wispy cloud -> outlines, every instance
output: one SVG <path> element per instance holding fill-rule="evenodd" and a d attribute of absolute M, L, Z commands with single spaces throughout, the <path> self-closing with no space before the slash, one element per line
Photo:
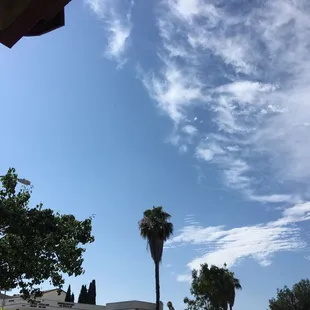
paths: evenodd
<path fill-rule="evenodd" d="M 197 132 L 198 131 L 196 127 L 192 125 L 187 125 L 182 128 L 182 130 L 186 133 L 190 135 L 195 135 Z"/>
<path fill-rule="evenodd" d="M 185 116 L 186 108 L 204 99 L 201 88 L 201 86 L 194 76 L 191 77 L 191 73 L 184 70 L 167 60 L 165 69 L 160 74 L 160 76 L 150 75 L 145 75 L 143 81 L 143 82 L 153 99 L 157 102 L 159 107 L 176 123 L 180 123 L 181 121 L 186 119 Z"/>
<path fill-rule="evenodd" d="M 188 244 L 205 247 L 205 253 L 191 260 L 188 264 L 189 269 L 197 268 L 204 262 L 221 265 L 226 262 L 230 267 L 245 258 L 252 258 L 263 266 L 270 265 L 274 254 L 283 251 L 295 251 L 303 249 L 307 243 L 302 237 L 298 223 L 309 220 L 310 203 L 302 203 L 302 188 L 306 188 L 310 178 L 310 144 L 308 143 L 310 111 L 310 64 L 310 49 L 309 45 L 310 29 L 310 4 L 306 1 L 295 2 L 286 0 L 265 1 L 252 6 L 243 6 L 242 12 L 238 12 L 236 3 L 217 1 L 171 0 L 164 3 L 165 11 L 159 18 L 169 20 L 168 27 L 161 30 L 163 47 L 176 69 L 185 67 L 196 77 L 193 84 L 188 77 L 186 85 L 195 88 L 199 96 L 195 97 L 195 102 L 182 105 L 182 115 L 186 120 L 194 108 L 200 116 L 207 111 L 209 121 L 213 126 L 199 127 L 200 137 L 207 137 L 197 142 L 195 155 L 200 161 L 215 165 L 222 171 L 223 181 L 226 185 L 240 191 L 247 199 L 258 202 L 272 204 L 281 204 L 284 210 L 278 220 L 250 226 L 227 228 L 222 226 L 206 227 L 196 224 L 188 224 L 170 242 L 171 246 Z M 189 281 L 188 273 L 179 276 L 178 281 Z M 169 87 L 175 88 L 179 81 L 173 81 Z M 296 205 L 285 209 L 290 204 Z"/>
<path fill-rule="evenodd" d="M 152 69 L 140 68 L 139 77 L 160 112 L 171 119 L 174 133 L 167 139 L 183 153 L 192 151 L 199 167 L 200 179 L 205 165 L 212 165 L 220 171 L 224 185 L 241 193 L 246 199 L 260 203 L 281 205 L 281 213 L 278 220 L 250 226 L 228 228 L 224 226 L 206 227 L 189 222 L 178 235 L 173 238 L 167 247 L 185 244 L 203 245 L 206 249 L 205 254 L 192 260 L 187 267 L 196 268 L 203 262 L 236 264 L 242 258 L 251 257 L 264 266 L 270 264 L 272 255 L 281 251 L 294 251 L 305 247 L 298 223 L 309 219 L 310 205 L 303 202 L 309 200 L 310 156 L 309 132 L 310 128 L 310 18 L 310 5 L 308 0 L 293 1 L 289 0 L 243 1 L 166 0 L 156 2 L 155 16 L 159 37 L 153 56 L 157 57 L 156 66 Z M 116 6 L 119 0 L 87 0 L 93 11 L 103 19 L 109 34 L 108 55 L 118 61 L 126 60 L 126 48 L 132 27 L 131 14 L 132 5 L 127 8 L 127 13 L 120 14 Z M 188 274 L 179 275 L 179 280 L 188 280 Z"/>
<path fill-rule="evenodd" d="M 226 185 L 244 191 L 245 197 L 260 202 L 278 202 L 290 201 L 301 193 L 289 193 L 284 196 L 268 191 L 263 194 L 254 194 L 257 189 L 264 191 L 267 187 L 266 183 L 303 182 L 310 179 L 310 145 L 306 142 L 310 127 L 310 92 L 308 88 L 310 81 L 310 50 L 308 42 L 310 35 L 310 22 L 307 17 L 310 12 L 309 3 L 304 0 L 297 3 L 286 0 L 266 1 L 253 5 L 248 4 L 240 12 L 230 2 L 194 0 L 170 0 L 160 2 L 157 26 L 162 40 L 160 58 L 162 65 L 160 71 L 155 70 L 144 77 L 144 84 L 160 109 L 170 117 L 179 128 L 178 137 L 189 133 L 184 129 L 193 111 L 200 114 L 208 112 L 207 120 L 213 124 L 208 127 L 195 127 L 200 137 L 215 134 L 219 135 L 224 139 L 211 141 L 197 140 L 195 155 L 198 159 L 217 165 L 223 172 L 223 179 Z M 267 170 L 270 179 L 262 183 L 262 178 L 256 178 Z"/>
<path fill-rule="evenodd" d="M 196 150 L 196 155 L 197 157 L 206 161 L 211 161 L 214 157 L 214 153 L 211 149 L 199 147 Z"/>
<path fill-rule="evenodd" d="M 125 50 L 126 44 L 126 42 L 129 36 L 131 31 L 130 26 L 124 24 L 121 20 L 117 19 L 113 19 L 109 24 L 109 28 L 108 30 L 110 35 L 109 38 L 109 42 L 108 47 L 106 53 L 107 57 L 114 58 L 119 61 L 121 60 Z"/>
<path fill-rule="evenodd" d="M 120 1 L 116 0 L 85 0 L 86 3 L 90 8 L 98 17 L 103 23 L 107 34 L 108 44 L 106 51 L 106 56 L 111 59 L 118 61 L 118 67 L 121 67 L 127 60 L 125 54 L 132 28 L 131 16 L 131 12 L 134 5 L 134 1 L 132 0 L 129 5 L 126 9 L 126 12 L 122 12 L 119 8 Z"/>
<path fill-rule="evenodd" d="M 181 274 L 177 275 L 177 281 L 180 282 L 190 282 L 191 278 L 191 275 L 189 274 Z"/>
<path fill-rule="evenodd" d="M 253 195 L 249 194 L 249 199 L 260 202 L 267 203 L 281 203 L 285 202 L 294 203 L 301 202 L 301 199 L 297 196 L 282 194 L 260 195 L 262 196 L 257 195 Z"/>
<path fill-rule="evenodd" d="M 266 187 L 266 180 L 262 183 L 256 176 L 256 172 L 269 171 L 270 183 L 293 182 L 304 183 L 310 180 L 310 144 L 306 143 L 310 127 L 310 92 L 308 86 L 310 82 L 310 48 L 308 42 L 310 36 L 309 5 L 308 1 L 272 0 L 245 4 L 240 0 L 240 4 L 220 1 L 190 0 L 168 0 L 156 2 L 154 12 L 160 40 L 152 53 L 158 58 L 160 65 L 140 75 L 144 85 L 160 110 L 170 118 L 177 129 L 175 134 L 182 143 L 174 144 L 183 152 L 188 151 L 188 144 L 196 143 L 193 148 L 195 157 L 221 167 L 225 184 L 234 188 L 253 192 L 252 196 L 244 195 L 257 201 L 269 199 L 257 199 L 258 196 L 270 196 L 278 194 L 267 192 L 259 195 L 254 193 L 261 185 Z M 133 26 L 131 13 L 134 2 L 123 2 L 119 0 L 84 0 L 94 13 L 102 20 L 108 35 L 107 56 L 116 60 L 121 66 L 127 59 L 127 46 Z M 222 141 L 214 141 L 214 145 L 226 152 L 218 154 L 209 146 L 204 144 L 204 137 L 214 134 L 222 137 Z M 190 121 L 194 113 L 199 116 L 200 122 L 208 123 L 210 126 L 193 126 Z M 196 139 L 183 141 L 183 135 L 195 135 Z M 287 193 L 294 196 L 301 193 Z M 236 9 L 242 6 L 242 10 Z M 278 200 L 274 198 L 268 201 Z"/>
<path fill-rule="evenodd" d="M 195 245 L 200 247 L 204 246 L 204 254 L 191 260 L 188 264 L 188 269 L 198 269 L 202 263 L 206 263 L 218 265 L 222 265 L 226 263 L 230 266 L 234 265 L 242 259 L 250 257 L 258 262 L 261 266 L 267 266 L 271 264 L 271 260 L 274 254 L 281 252 L 301 250 L 306 247 L 306 243 L 301 236 L 301 230 L 295 224 L 299 222 L 310 220 L 310 202 L 298 204 L 290 208 L 286 209 L 278 220 L 251 226 L 247 226 L 227 229 L 223 226 L 217 226 L 205 227 L 195 224 L 188 225 L 181 229 L 179 234 L 172 238 L 166 245 L 173 246 L 178 244 L 185 246 L 190 244 Z M 178 281 L 185 281 L 189 280 L 187 272 L 178 277 Z"/>

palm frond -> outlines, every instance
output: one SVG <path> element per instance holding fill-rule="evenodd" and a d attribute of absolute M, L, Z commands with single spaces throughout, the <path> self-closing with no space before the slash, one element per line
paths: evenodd
<path fill-rule="evenodd" d="M 161 260 L 164 242 L 173 234 L 173 224 L 169 220 L 171 217 L 171 215 L 163 210 L 162 206 L 155 207 L 155 205 L 152 209 L 148 209 L 144 211 L 142 219 L 138 223 L 141 237 L 147 240 L 147 248 L 149 248 L 153 259 L 159 262 Z"/>

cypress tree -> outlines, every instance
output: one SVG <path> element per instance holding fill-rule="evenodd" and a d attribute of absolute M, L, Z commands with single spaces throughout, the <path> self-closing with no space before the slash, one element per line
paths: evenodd
<path fill-rule="evenodd" d="M 74 303 L 75 302 L 75 298 L 74 293 L 72 293 L 71 298 L 71 302 Z"/>
<path fill-rule="evenodd" d="M 71 300 L 71 285 L 69 285 L 69 286 L 66 293 L 65 302 L 70 302 Z"/>
<path fill-rule="evenodd" d="M 82 303 L 83 297 L 83 285 L 82 285 L 78 299 L 78 303 Z"/>
<path fill-rule="evenodd" d="M 86 285 L 84 285 L 83 294 L 83 299 L 85 304 L 87 304 L 88 295 L 88 291 Z"/>
<path fill-rule="evenodd" d="M 94 280 L 92 281 L 93 285 L 93 297 L 92 302 L 93 300 L 93 305 L 96 305 L 96 281 Z"/>
<path fill-rule="evenodd" d="M 90 304 L 96 305 L 96 285 L 95 280 L 92 280 L 92 283 L 91 281 L 89 285 L 88 294 L 87 303 Z"/>
<path fill-rule="evenodd" d="M 92 304 L 91 299 L 92 301 L 92 282 L 90 282 L 88 290 L 87 299 L 87 304 Z"/>
<path fill-rule="evenodd" d="M 86 285 L 82 285 L 80 293 L 78 300 L 78 303 L 82 303 L 86 304 L 88 300 L 88 293 Z"/>

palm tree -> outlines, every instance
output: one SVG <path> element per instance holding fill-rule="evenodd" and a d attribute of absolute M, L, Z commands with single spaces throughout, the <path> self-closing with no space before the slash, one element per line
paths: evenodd
<path fill-rule="evenodd" d="M 155 266 L 155 272 L 156 294 L 156 310 L 160 310 L 160 295 L 159 272 L 159 265 L 162 259 L 163 249 L 164 244 L 169 238 L 173 233 L 173 224 L 169 220 L 172 216 L 163 210 L 162 206 L 158 206 L 151 209 L 144 210 L 143 217 L 139 222 L 140 234 L 142 238 L 147 240 L 147 245 L 150 250 L 151 256 L 154 262 Z"/>
<path fill-rule="evenodd" d="M 231 310 L 232 310 L 234 305 L 235 299 L 235 291 L 237 290 L 241 290 L 242 288 L 239 279 L 235 278 L 233 273 L 231 272 L 230 284 L 230 288 L 228 298 L 228 302 L 230 309 Z"/>
<path fill-rule="evenodd" d="M 175 310 L 171 301 L 168 301 L 167 304 L 168 309 L 171 310 Z"/>
<path fill-rule="evenodd" d="M 235 299 L 235 291 L 237 290 L 241 290 L 242 288 L 239 279 L 235 278 L 234 273 L 228 270 L 226 264 L 224 264 L 224 270 L 223 268 L 224 274 L 223 274 L 225 297 L 225 303 L 228 304 L 229 304 L 229 309 L 232 310 L 234 305 Z"/>

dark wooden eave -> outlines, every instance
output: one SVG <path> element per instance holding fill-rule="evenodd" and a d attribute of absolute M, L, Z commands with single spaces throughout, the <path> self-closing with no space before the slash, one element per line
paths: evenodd
<path fill-rule="evenodd" d="M 0 43 L 1 43 L 10 48 L 16 44 L 23 36 L 39 36 L 64 26 L 65 22 L 65 16 L 64 7 L 72 0 L 0 0 Z"/>

